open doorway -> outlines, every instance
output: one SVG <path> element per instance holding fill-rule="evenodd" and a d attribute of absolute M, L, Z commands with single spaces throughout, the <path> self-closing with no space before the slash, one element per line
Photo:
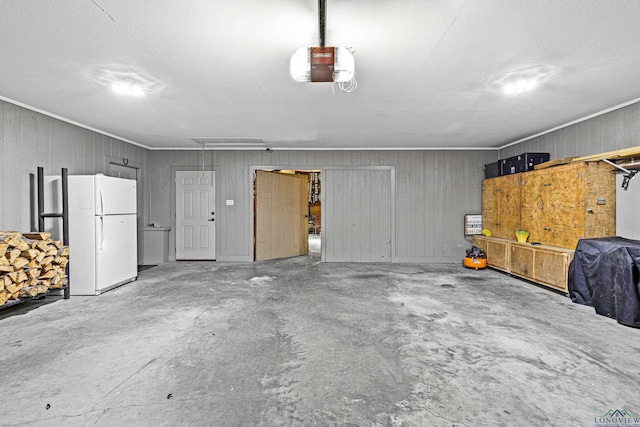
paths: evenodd
<path fill-rule="evenodd" d="M 322 223 L 321 214 L 321 183 L 319 170 L 279 169 L 256 170 L 254 175 L 253 208 L 253 244 L 254 260 L 258 261 L 272 259 L 313 254 L 320 256 Z"/>
<path fill-rule="evenodd" d="M 322 228 L 321 203 L 321 172 L 317 170 L 305 171 L 308 175 L 308 198 L 309 220 L 309 252 L 313 254 L 321 254 L 321 232 Z"/>

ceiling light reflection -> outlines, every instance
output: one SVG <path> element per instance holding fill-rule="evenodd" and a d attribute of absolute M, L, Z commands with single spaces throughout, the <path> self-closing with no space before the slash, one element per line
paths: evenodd
<path fill-rule="evenodd" d="M 111 87 L 115 92 L 121 95 L 140 97 L 146 95 L 141 86 L 137 85 L 130 81 L 124 80 L 118 82 L 114 82 Z"/>

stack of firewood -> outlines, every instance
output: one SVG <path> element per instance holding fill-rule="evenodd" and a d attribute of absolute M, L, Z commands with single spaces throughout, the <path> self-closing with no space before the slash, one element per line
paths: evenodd
<path fill-rule="evenodd" d="M 9 300 L 14 300 L 19 298 L 32 297 L 45 293 L 50 289 L 59 289 L 64 287 L 68 282 L 65 268 L 69 259 L 69 251 L 67 246 L 63 246 L 62 242 L 50 239 L 51 234 L 43 232 L 39 233 L 0 232 L 0 306 L 5 304 Z"/>

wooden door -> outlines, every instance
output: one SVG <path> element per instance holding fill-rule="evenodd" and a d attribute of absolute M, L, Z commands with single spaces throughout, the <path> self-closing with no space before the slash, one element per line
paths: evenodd
<path fill-rule="evenodd" d="M 255 186 L 255 261 L 304 255 L 308 255 L 308 179 L 306 175 L 280 173 L 264 171 L 256 171 Z"/>
<path fill-rule="evenodd" d="M 216 255 L 215 248 L 215 171 L 176 171 L 176 260 L 215 260 Z"/>
<path fill-rule="evenodd" d="M 323 205 L 325 210 L 323 214 L 322 242 L 323 260 L 327 262 L 391 262 L 392 220 L 392 169 L 368 169 L 346 170 L 329 169 L 323 172 Z"/>

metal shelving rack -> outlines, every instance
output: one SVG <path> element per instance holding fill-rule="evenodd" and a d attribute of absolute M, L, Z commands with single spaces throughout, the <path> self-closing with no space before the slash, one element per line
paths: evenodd
<path fill-rule="evenodd" d="M 37 167 L 37 197 L 38 219 L 38 232 L 45 232 L 45 218 L 62 218 L 62 227 L 63 245 L 68 246 L 69 241 L 68 194 L 68 172 L 66 168 L 61 169 L 62 213 L 44 213 L 44 167 Z M 64 299 L 70 299 L 69 263 L 65 268 L 65 272 L 68 282 L 64 288 Z"/>
<path fill-rule="evenodd" d="M 62 218 L 62 223 L 63 245 L 68 246 L 69 241 L 68 224 L 69 226 L 68 213 L 68 192 L 67 177 L 68 173 L 66 168 L 62 168 L 62 184 L 62 213 L 44 213 L 44 169 L 41 167 L 37 167 L 37 198 L 38 220 L 38 232 L 45 232 L 45 218 Z M 38 300 L 47 296 L 50 292 L 64 290 L 64 299 L 70 299 L 70 281 L 62 288 L 49 291 L 43 294 L 37 295 L 33 297 L 21 297 L 15 300 L 7 300 L 0 308 L 1 310 L 34 300 Z M 69 264 L 65 268 L 65 273 L 67 276 L 67 280 L 69 280 Z"/>

